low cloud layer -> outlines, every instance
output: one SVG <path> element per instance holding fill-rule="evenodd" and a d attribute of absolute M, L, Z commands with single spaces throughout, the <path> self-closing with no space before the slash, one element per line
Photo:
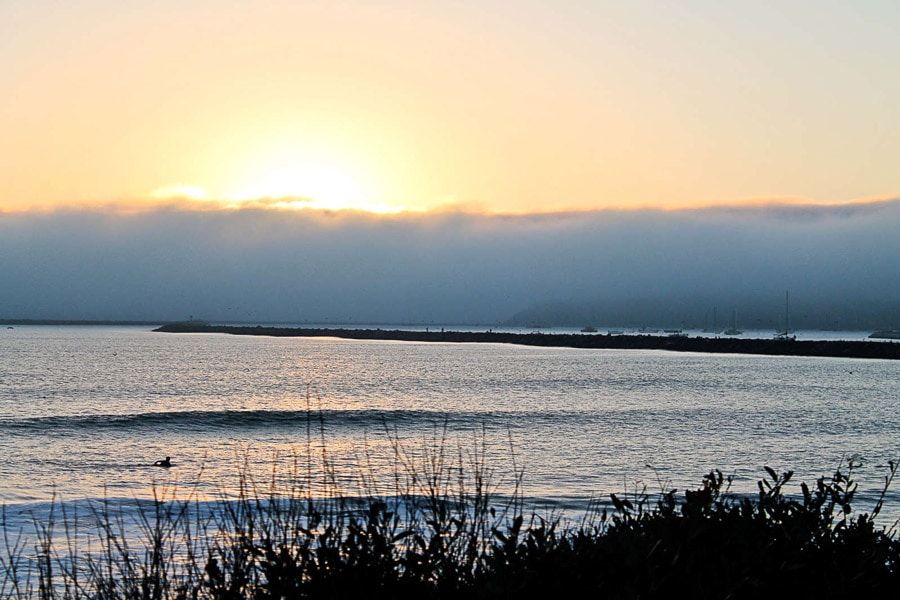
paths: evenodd
<path fill-rule="evenodd" d="M 378 217 L 364 214 L 261 210 L 215 211 L 159 210 L 128 215 L 87 211 L 0 215 L 0 318 L 148 320 L 180 320 L 192 317 L 217 321 L 256 322 L 493 324 L 541 321 L 550 324 L 697 326 L 729 323 L 734 313 L 745 328 L 777 326 L 784 315 L 784 292 L 790 289 L 792 323 L 799 327 L 879 328 L 900 326 L 900 200 L 832 206 L 771 205 L 679 211 L 610 211 L 522 216 L 494 216 L 455 214 Z"/>

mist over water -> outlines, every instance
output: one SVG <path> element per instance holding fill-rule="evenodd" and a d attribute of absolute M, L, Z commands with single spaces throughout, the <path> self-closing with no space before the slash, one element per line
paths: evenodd
<path fill-rule="evenodd" d="M 377 216 L 345 212 L 247 210 L 202 212 L 160 209 L 131 215 L 83 211 L 42 214 L 0 214 L 0 318 L 171 320 L 194 318 L 231 322 L 485 324 L 664 326 L 728 326 L 734 317 L 741 328 L 774 329 L 783 326 L 785 292 L 790 290 L 792 326 L 811 329 L 873 330 L 900 327 L 900 200 L 830 206 L 776 205 L 672 211 L 604 211 L 516 216 L 449 214 Z"/>

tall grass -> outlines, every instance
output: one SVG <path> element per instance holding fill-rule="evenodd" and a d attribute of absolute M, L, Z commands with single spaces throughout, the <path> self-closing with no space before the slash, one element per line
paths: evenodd
<path fill-rule="evenodd" d="M 745 598 L 757 595 L 815 597 L 896 595 L 900 581 L 900 548 L 895 529 L 875 525 L 885 498 L 884 492 L 870 513 L 854 514 L 853 460 L 841 464 L 835 473 L 787 494 L 792 475 L 768 469 L 754 496 L 731 493 L 731 479 L 715 470 L 704 477 L 699 488 L 681 494 L 662 485 L 655 495 L 638 489 L 590 508 L 579 522 L 528 511 L 520 491 L 523 472 L 514 464 L 500 479 L 485 461 L 484 434 L 453 444 L 442 429 L 427 443 L 412 447 L 392 438 L 394 469 L 391 481 L 377 480 L 365 454 L 356 482 L 340 481 L 324 445 L 311 443 L 292 456 L 286 473 L 277 462 L 263 480 L 256 480 L 245 462 L 235 490 L 224 490 L 211 502 L 193 490 L 154 489 L 153 498 L 127 510 L 107 499 L 77 515 L 77 506 L 54 501 L 48 515 L 33 522 L 30 531 L 12 526 L 5 508 L 1 514 L 3 533 L 0 555 L 0 599 L 113 599 L 448 598 L 498 598 L 588 594 L 603 598 L 657 598 L 680 592 L 699 598 Z M 885 493 L 899 466 L 892 462 L 883 482 Z M 499 493 L 511 483 L 512 493 Z"/>

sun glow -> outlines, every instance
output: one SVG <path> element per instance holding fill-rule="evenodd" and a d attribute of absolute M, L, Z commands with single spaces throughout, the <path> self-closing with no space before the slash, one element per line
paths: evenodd
<path fill-rule="evenodd" d="M 402 212 L 404 208 L 373 200 L 367 190 L 356 178 L 345 171 L 329 164 L 313 161 L 287 164 L 269 171 L 235 193 L 228 194 L 228 198 L 241 205 L 260 204 L 277 208 L 307 208 L 327 210 L 358 210 L 376 213 Z"/>
<path fill-rule="evenodd" d="M 193 200 L 203 200 L 207 198 L 207 194 L 204 188 L 194 185 L 177 184 L 177 185 L 160 188 L 150 193 L 149 196 L 154 199 L 160 199 L 183 198 Z"/>

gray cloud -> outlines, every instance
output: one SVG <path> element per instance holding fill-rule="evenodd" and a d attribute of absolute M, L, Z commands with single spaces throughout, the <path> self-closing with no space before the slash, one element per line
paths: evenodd
<path fill-rule="evenodd" d="M 782 315 L 784 290 L 791 290 L 792 313 L 798 326 L 859 328 L 900 327 L 900 200 L 833 206 L 769 205 L 677 211 L 606 211 L 519 216 L 453 214 L 377 217 L 358 213 L 282 212 L 268 210 L 192 211 L 165 209 L 131 215 L 89 211 L 0 215 L 0 318 L 178 320 L 191 316 L 213 320 L 264 322 L 495 323 L 543 320 L 560 324 L 679 324 L 702 326 L 717 308 L 720 324 L 736 309 L 744 326 L 774 327 Z"/>

